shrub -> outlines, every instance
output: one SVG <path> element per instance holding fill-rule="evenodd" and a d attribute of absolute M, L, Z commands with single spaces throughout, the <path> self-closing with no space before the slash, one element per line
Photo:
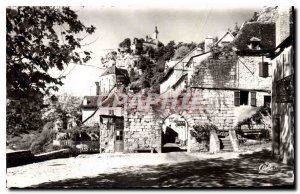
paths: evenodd
<path fill-rule="evenodd" d="M 34 154 L 35 154 L 47 151 L 46 150 L 46 146 L 53 142 L 51 142 L 53 139 L 54 135 L 53 126 L 54 128 L 54 124 L 53 122 L 49 122 L 45 124 L 41 133 L 35 141 L 31 144 L 30 149 Z"/>
<path fill-rule="evenodd" d="M 202 149 L 204 146 L 206 151 L 208 151 L 209 147 L 209 144 L 210 134 L 213 130 L 215 132 L 219 129 L 213 124 L 205 124 L 203 125 L 197 125 L 193 126 L 193 130 L 190 131 L 191 135 L 191 136 L 195 138 L 197 142 L 202 144 Z"/>

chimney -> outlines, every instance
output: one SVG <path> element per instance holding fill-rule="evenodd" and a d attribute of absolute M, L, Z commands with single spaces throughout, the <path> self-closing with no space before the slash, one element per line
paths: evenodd
<path fill-rule="evenodd" d="M 204 45 L 204 52 L 206 52 L 210 51 L 212 46 L 213 46 L 214 40 L 213 38 L 208 36 L 209 37 L 205 38 Z"/>
<path fill-rule="evenodd" d="M 96 86 L 96 95 L 99 95 L 100 86 L 99 88 L 99 82 L 95 82 Z"/>
<path fill-rule="evenodd" d="M 292 32 L 293 26 L 293 21 L 292 14 L 293 8 L 291 7 L 278 7 L 278 9 L 276 21 L 276 47 L 289 36 L 294 32 Z"/>

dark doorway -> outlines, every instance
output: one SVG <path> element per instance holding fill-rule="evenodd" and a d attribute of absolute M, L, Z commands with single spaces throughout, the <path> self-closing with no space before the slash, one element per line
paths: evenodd
<path fill-rule="evenodd" d="M 264 107 L 266 107 L 270 108 L 271 106 L 270 107 L 271 103 L 271 96 L 264 96 Z"/>
<path fill-rule="evenodd" d="M 162 152 L 178 152 L 187 151 L 188 145 L 188 139 L 187 124 L 185 120 L 181 115 L 177 114 L 172 114 L 164 120 L 164 122 L 162 126 Z"/>
<path fill-rule="evenodd" d="M 175 131 L 169 126 L 166 128 L 165 134 L 164 132 L 163 137 L 163 144 L 170 143 L 176 143 L 176 139 L 178 138 L 178 133 Z"/>
<path fill-rule="evenodd" d="M 247 91 L 240 91 L 240 105 L 248 105 L 249 99 L 249 92 Z"/>
<path fill-rule="evenodd" d="M 274 118 L 274 124 L 273 139 L 274 137 L 273 142 L 274 142 L 273 145 L 274 147 L 273 148 L 274 154 L 279 156 L 280 154 L 280 118 L 276 117 L 278 118 Z"/>

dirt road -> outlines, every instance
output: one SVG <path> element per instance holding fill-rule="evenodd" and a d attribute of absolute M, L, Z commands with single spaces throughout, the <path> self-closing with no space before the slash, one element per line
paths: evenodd
<path fill-rule="evenodd" d="M 291 167 L 279 164 L 281 171 L 273 175 L 259 175 L 257 168 L 264 161 L 268 161 L 272 162 L 270 156 L 270 151 L 265 150 L 263 151 L 242 153 L 219 153 L 214 155 L 197 153 L 197 154 L 181 152 L 171 153 L 151 154 L 147 153 L 133 154 L 112 154 L 82 155 L 77 157 L 64 159 L 58 159 L 22 166 L 7 169 L 7 187 L 13 188 L 17 187 L 52 188 L 87 188 L 136 187 L 217 187 L 253 186 L 257 187 L 266 186 L 289 186 L 293 184 L 293 178 L 285 173 L 292 170 Z"/>

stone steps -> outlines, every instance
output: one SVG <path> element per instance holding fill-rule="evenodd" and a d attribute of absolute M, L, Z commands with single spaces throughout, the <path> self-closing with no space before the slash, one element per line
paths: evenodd
<path fill-rule="evenodd" d="M 220 140 L 221 147 L 221 151 L 230 152 L 234 151 L 233 150 L 233 147 L 231 142 L 229 138 L 227 137 L 225 138 L 219 138 Z"/>

